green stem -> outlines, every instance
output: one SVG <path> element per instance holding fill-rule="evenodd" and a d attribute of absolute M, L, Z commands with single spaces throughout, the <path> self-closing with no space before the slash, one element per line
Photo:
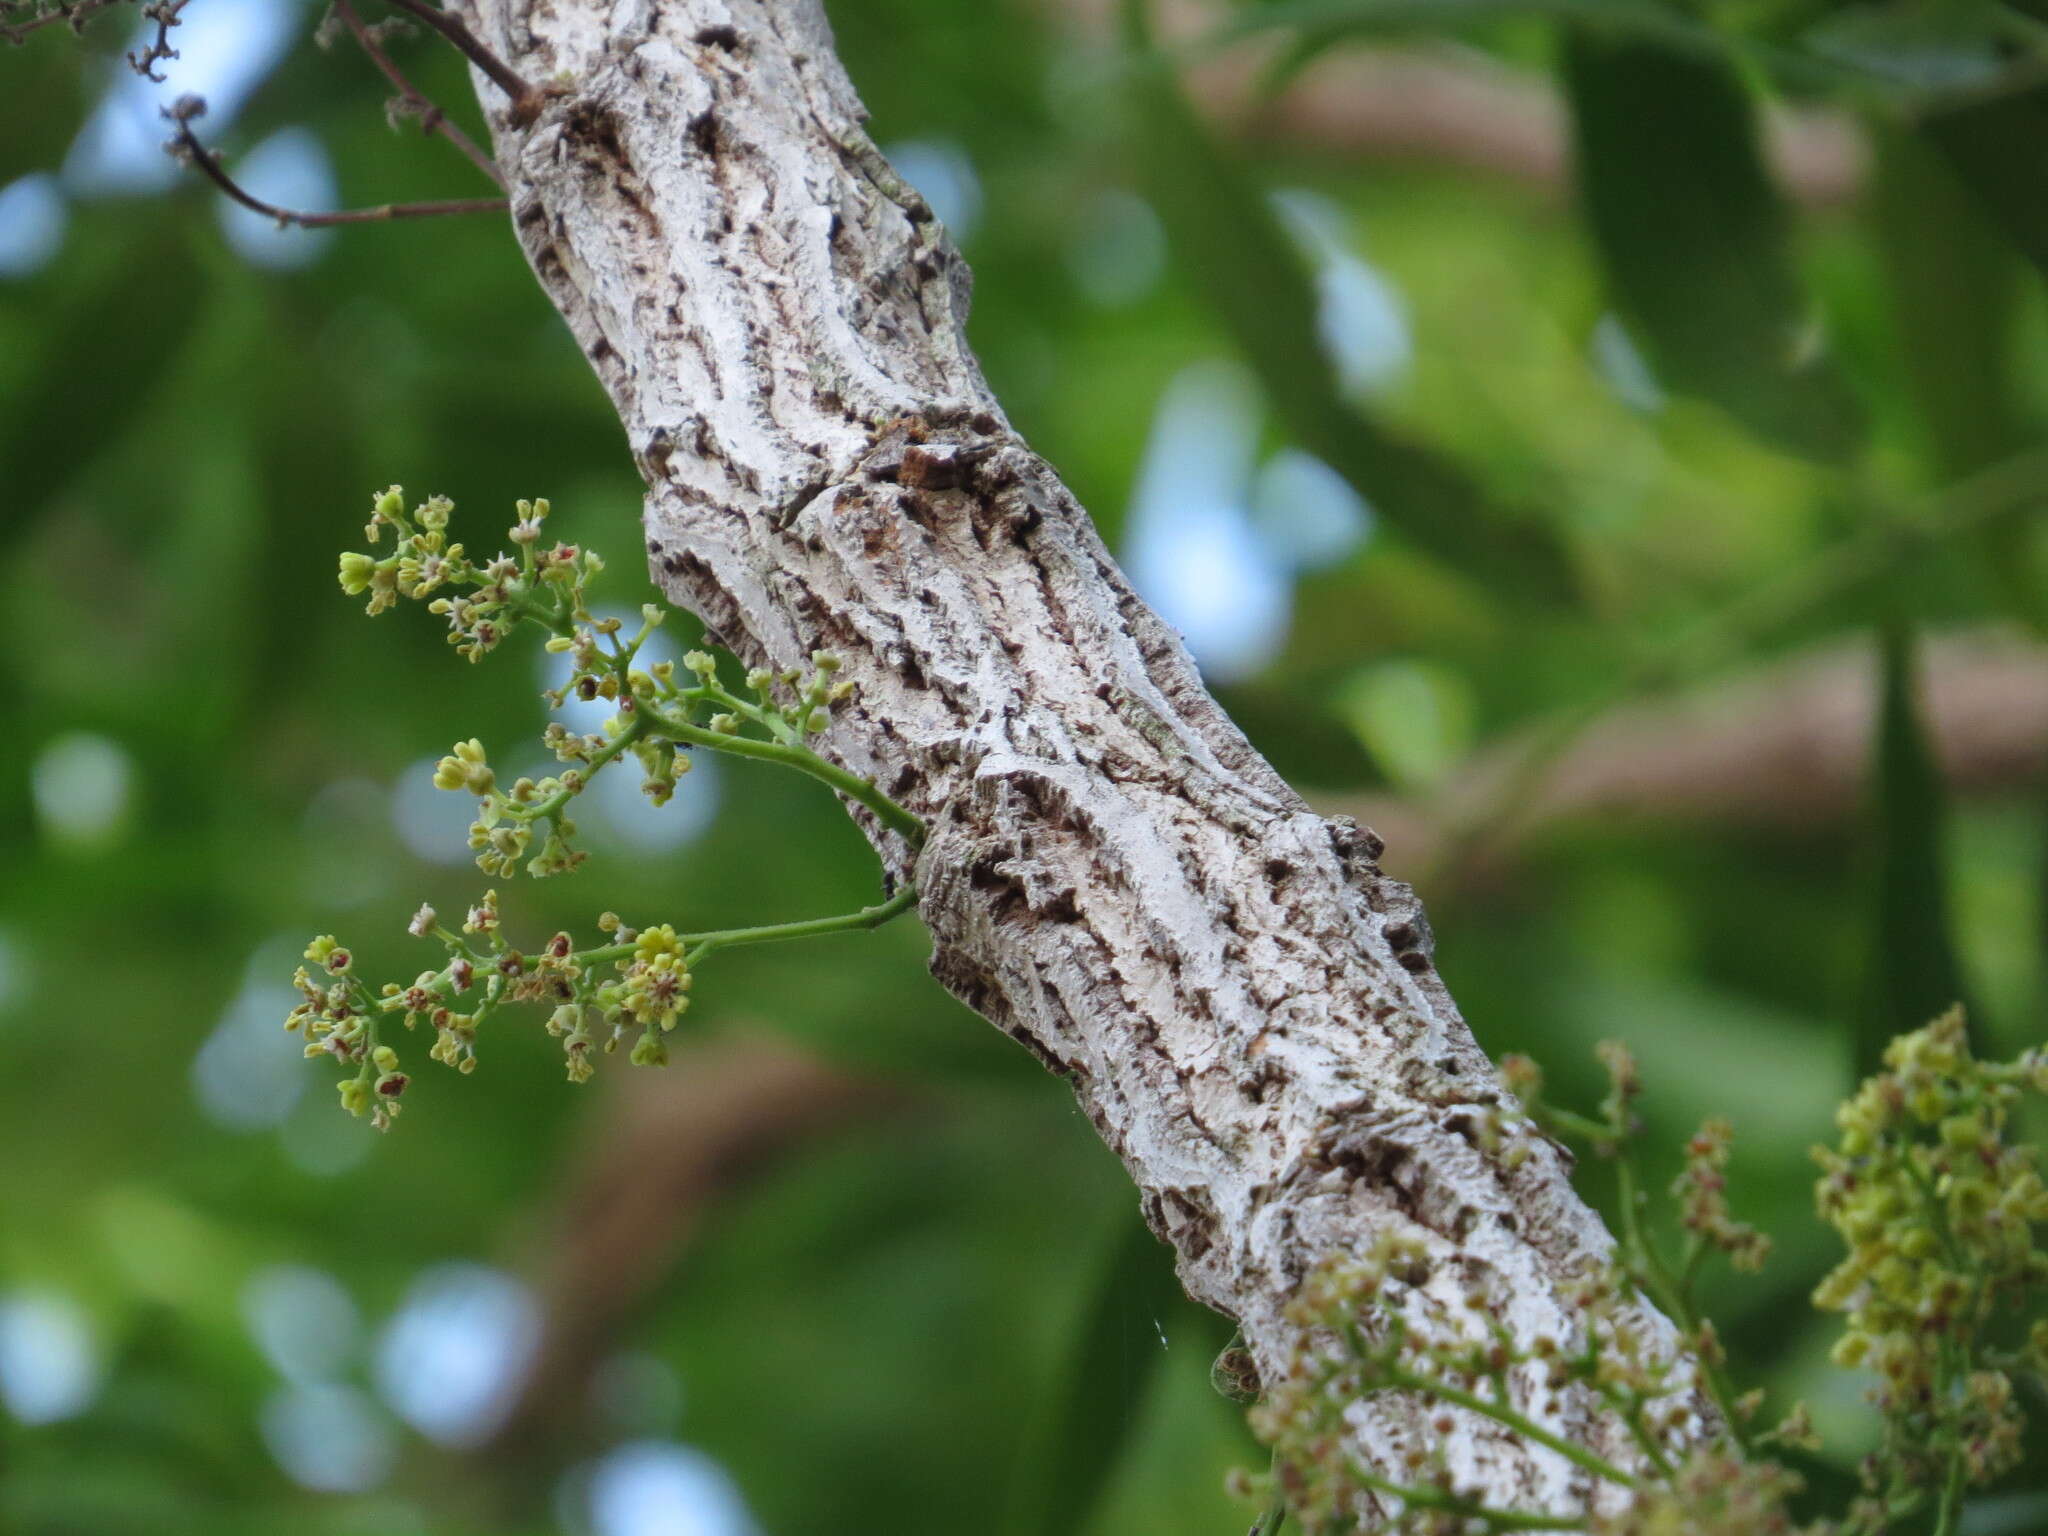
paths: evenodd
<path fill-rule="evenodd" d="M 1624 1248 L 1629 1257 L 1631 1271 L 1639 1287 L 1687 1334 L 1696 1334 L 1700 1323 L 1684 1288 L 1676 1281 L 1642 1230 L 1639 1215 L 1640 1200 L 1631 1159 L 1618 1154 L 1616 1162 Z M 1751 1448 L 1751 1436 L 1736 1410 L 1733 1388 L 1722 1369 L 1702 1357 L 1697 1362 L 1700 1381 L 1715 1404 L 1738 1448 L 1747 1453 Z"/>
<path fill-rule="evenodd" d="M 1614 1130 L 1604 1122 L 1543 1102 L 1530 1113 L 1545 1129 L 1562 1136 L 1568 1136 L 1598 1144 L 1609 1144 L 1615 1142 Z"/>
<path fill-rule="evenodd" d="M 1966 1476 L 1966 1462 L 1963 1449 L 1960 1443 L 1951 1448 L 1947 1473 L 1941 1493 L 1934 1536 L 1954 1536 L 1962 1505 Z"/>
<path fill-rule="evenodd" d="M 599 770 L 626 750 L 635 739 L 647 732 L 646 710 L 637 709 L 620 732 L 588 759 L 580 768 L 586 786 Z M 504 814 L 515 820 L 528 823 L 559 816 L 577 792 L 564 788 L 529 806 L 507 801 Z"/>
<path fill-rule="evenodd" d="M 1618 1401 L 1610 1395 L 1609 1399 L 1639 1447 L 1661 1476 L 1668 1480 L 1673 1476 L 1674 1468 L 1664 1451 L 1642 1420 L 1642 1400 L 1640 1395 L 1631 1393 L 1626 1402 Z"/>
<path fill-rule="evenodd" d="M 567 612 L 561 607 L 544 603 L 535 595 L 541 588 L 537 585 L 531 585 L 527 593 L 509 597 L 506 605 L 516 616 L 531 619 L 553 634 L 566 637 L 572 634 L 574 627 Z"/>
<path fill-rule="evenodd" d="M 668 716 L 657 715 L 643 706 L 643 712 L 652 718 L 652 728 L 665 738 L 710 750 L 782 765 L 813 777 L 873 812 L 884 825 L 897 832 L 914 848 L 922 845 L 926 831 L 922 820 L 882 792 L 876 785 L 831 763 L 807 747 L 715 732 Z"/>
<path fill-rule="evenodd" d="M 1560 1454 L 1584 1470 L 1623 1487 L 1633 1489 L 1640 1486 L 1636 1477 L 1591 1451 L 1547 1429 L 1505 1403 L 1492 1402 L 1444 1382 L 1426 1379 L 1396 1367 L 1387 1369 L 1385 1380 L 1388 1385 L 1429 1395 L 1485 1416 L 1521 1435 Z M 1574 1528 L 1568 1526 L 1522 1527 L 1527 1528 Z"/>
<path fill-rule="evenodd" d="M 847 914 L 791 922 L 678 935 L 678 942 L 690 948 L 689 961 L 721 948 L 798 939 L 842 932 L 875 929 L 916 906 L 916 887 L 906 884 L 888 901 Z M 621 943 L 576 953 L 573 958 L 578 964 L 586 967 L 626 958 L 634 953 L 635 944 Z"/>
<path fill-rule="evenodd" d="M 1363 1467 L 1354 1464 L 1354 1472 L 1359 1481 L 1373 1492 L 1401 1499 L 1405 1508 L 1438 1510 L 1469 1520 L 1478 1520 L 1494 1531 L 1558 1531 L 1586 1529 L 1585 1518 L 1497 1509 L 1429 1487 L 1402 1485 L 1380 1477 Z"/>
<path fill-rule="evenodd" d="M 1686 1305 L 1690 1307 L 1693 1287 L 1699 1270 L 1709 1251 L 1709 1246 L 1697 1233 L 1688 1237 L 1676 1283 L 1679 1295 L 1683 1298 Z"/>
<path fill-rule="evenodd" d="M 1275 1450 L 1269 1463 L 1270 1495 L 1266 1505 L 1247 1532 L 1247 1536 L 1279 1536 L 1285 1523 L 1288 1512 L 1281 1484 L 1281 1457 Z M 1242 1337 L 1234 1334 L 1231 1347 L 1236 1347 Z"/>

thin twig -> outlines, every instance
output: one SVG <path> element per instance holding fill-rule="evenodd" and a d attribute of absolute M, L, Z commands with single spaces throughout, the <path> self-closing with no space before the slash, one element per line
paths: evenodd
<path fill-rule="evenodd" d="M 506 178 L 496 162 L 476 145 L 462 129 L 447 118 L 440 108 L 416 88 L 385 51 L 374 34 L 361 20 L 347 0 L 332 0 L 335 12 L 373 63 L 398 92 L 405 107 L 420 118 L 424 133 L 439 134 L 455 147 L 502 190 L 509 190 Z"/>
<path fill-rule="evenodd" d="M 511 98 L 513 121 L 520 126 L 530 124 L 541 110 L 545 94 L 529 84 L 506 64 L 459 19 L 422 0 L 388 0 L 391 4 L 416 18 L 439 33 L 466 56 Z"/>
<path fill-rule="evenodd" d="M 181 13 L 190 0 L 154 0 L 142 8 L 144 17 L 155 22 L 157 27 L 155 38 L 138 53 L 130 51 L 126 56 L 127 61 L 136 72 L 152 82 L 163 84 L 166 78 L 156 72 L 156 64 L 181 56 L 169 43 L 169 30 L 181 24 Z"/>
<path fill-rule="evenodd" d="M 206 148 L 191 131 L 188 118 L 199 115 L 189 107 L 194 98 L 183 98 L 163 114 L 174 124 L 174 153 L 193 164 L 224 193 L 240 205 L 285 225 L 312 228 L 457 214 L 504 211 L 510 206 L 506 199 L 498 198 L 388 204 L 372 208 L 319 213 L 286 209 L 257 198 L 237 184 L 222 167 L 218 156 Z"/>
<path fill-rule="evenodd" d="M 117 3 L 122 0 L 75 0 L 72 4 L 61 4 L 17 22 L 0 20 L 0 37 L 13 44 L 22 44 L 29 35 L 47 26 L 61 22 L 70 25 L 74 31 L 79 30 L 90 16 Z M 0 6 L 0 11 L 26 10 L 26 6 Z"/>

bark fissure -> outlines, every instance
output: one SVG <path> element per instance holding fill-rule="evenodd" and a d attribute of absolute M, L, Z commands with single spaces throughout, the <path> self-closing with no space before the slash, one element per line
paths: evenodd
<path fill-rule="evenodd" d="M 1057 474 L 1009 429 L 964 340 L 968 274 L 930 211 L 874 150 L 814 0 L 557 0 L 546 6 L 477 0 L 476 29 L 525 75 L 557 89 L 532 124 L 493 119 L 522 246 L 617 408 L 648 487 L 644 526 L 654 579 L 747 663 L 785 666 L 829 645 L 859 693 L 823 748 L 927 821 L 921 853 L 854 808 L 895 878 L 916 878 L 937 979 L 1071 1082 L 1088 1117 L 1130 1169 L 1151 1227 L 1175 1246 L 1189 1293 L 1237 1319 L 1264 1372 L 1279 1373 L 1297 1340 L 1281 1309 L 1309 1267 L 1393 1224 L 1428 1243 L 1440 1300 L 1487 1276 L 1516 1335 L 1573 1335 L 1559 1291 L 1611 1241 L 1568 1186 L 1566 1160 L 1549 1146 L 1508 1172 L 1472 1129 L 1499 1100 L 1492 1074 L 1434 968 L 1429 930 L 1411 890 L 1384 877 L 1372 833 L 1310 812 L 1211 701 L 1180 641 L 1133 592 Z M 1451 1465 L 1492 1498 L 1575 1508 L 1588 1490 L 1566 1460 L 1462 1414 Z M 1567 1392 L 1553 1406 L 1532 1392 L 1524 1409 L 1620 1463 L 1635 1464 L 1624 1430 Z M 1411 1404 L 1389 1399 L 1355 1407 L 1361 1453 L 1380 1464 L 1427 1430 Z"/>

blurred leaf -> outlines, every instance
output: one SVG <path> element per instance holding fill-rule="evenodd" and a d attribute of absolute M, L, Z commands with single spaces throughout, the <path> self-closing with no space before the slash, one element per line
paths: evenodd
<path fill-rule="evenodd" d="M 1927 445 L 1927 458 L 1940 480 L 1954 481 L 1991 465 L 2025 448 L 2030 435 L 2015 402 L 2013 355 L 2020 271 L 2015 260 L 1943 157 L 1919 138 L 1895 129 L 1880 129 L 1872 203 L 1910 402 Z M 1990 572 L 2014 609 L 2038 628 L 2048 624 L 2048 603 L 2032 555 L 2031 530 L 2020 524 L 1989 530 L 1984 537 Z"/>
<path fill-rule="evenodd" d="M 1336 703 L 1344 719 L 1394 787 L 1415 794 L 1436 786 L 1470 752 L 1475 732 L 1477 708 L 1470 683 L 1460 673 L 1441 665 L 1407 659 L 1392 659 L 1362 668 L 1341 687 Z"/>
<path fill-rule="evenodd" d="M 1144 1403 L 1164 1356 L 1158 1321 L 1182 1303 L 1170 1253 L 1133 1212 L 1119 1222 L 1085 1313 L 1080 1319 L 1068 1369 L 1054 1399 L 1025 1442 L 1007 1513 L 1006 1536 L 1069 1536 L 1084 1528 L 1139 1426 Z"/>
<path fill-rule="evenodd" d="M 1668 7 L 1629 0 L 1284 0 L 1251 8 L 1216 29 L 1211 40 L 1219 45 L 1272 29 L 1299 31 L 1308 52 L 1300 63 L 1344 40 L 1419 31 L 1440 33 L 1463 25 L 1532 16 L 1584 22 L 1620 34 L 1647 35 L 1709 54 L 1720 54 L 1729 45 L 1723 37 Z"/>
<path fill-rule="evenodd" d="M 1303 47 L 1276 70 L 1276 83 L 1343 41 L 1417 33 L 1440 35 L 1479 25 L 1520 18 L 1542 18 L 1583 26 L 1605 35 L 1662 46 L 1675 54 L 1704 60 L 1751 59 L 1784 81 L 1813 87 L 1870 85 L 1870 70 L 1860 61 L 1836 60 L 1817 50 L 1787 48 L 1757 36 L 1746 36 L 1699 21 L 1678 7 L 1641 0 L 1282 0 L 1244 12 L 1216 28 L 1206 42 L 1216 48 L 1274 29 L 1294 30 L 1301 34 Z"/>
<path fill-rule="evenodd" d="M 1794 265 L 1788 216 L 1760 156 L 1753 101 L 1730 65 L 1650 42 L 1619 40 L 1572 28 L 1563 39 L 1563 72 L 1572 108 L 1578 179 L 1584 206 L 1616 302 L 1644 344 L 1661 383 L 1716 403 L 1755 432 L 1812 457 L 1832 459 L 1846 455 L 1857 436 L 1852 402 L 1837 376 L 1813 347 L 1811 306 Z"/>
<path fill-rule="evenodd" d="M 1988 214 L 2017 249 L 2038 268 L 2048 273 L 2048 160 L 2040 151 L 2048 139 L 2048 87 L 2037 87 L 2025 92 L 1988 98 L 1929 115 L 1920 122 L 1920 132 L 1945 156 Z"/>
<path fill-rule="evenodd" d="M 1963 1511 L 1958 1524 L 1960 1536 L 2039 1536 L 2048 1530 L 2048 1492 L 2032 1491 L 1977 1498 L 1970 1501 Z"/>
<path fill-rule="evenodd" d="M 1150 192 L 1185 266 L 1257 375 L 1288 434 L 1343 475 L 1397 534 L 1446 564 L 1489 583 L 1497 595 L 1563 601 L 1577 585 L 1556 533 L 1525 514 L 1498 507 L 1458 465 L 1372 421 L 1345 400 L 1319 334 L 1317 293 L 1304 261 L 1271 206 L 1209 135 L 1165 68 L 1135 70 L 1130 94 L 1136 144 Z M 1126 40 L 1136 53 L 1149 50 L 1150 40 L 1140 0 L 1125 0 Z"/>
<path fill-rule="evenodd" d="M 1946 92 L 1982 91 L 1995 83 L 2002 66 L 1997 37 L 1987 24 L 1990 7 L 1863 4 L 1832 10 L 1802 32 L 1799 41 L 1821 57 L 1838 61 L 1871 77 L 1925 95 Z"/>
<path fill-rule="evenodd" d="M 108 226 L 81 218 L 71 244 L 85 253 L 70 270 L 46 275 L 65 279 L 28 378 L 91 380 L 89 391 L 47 387 L 24 392 L 0 424 L 0 464 L 7 467 L 9 487 L 0 527 L 18 528 L 105 449 L 183 355 L 183 345 L 205 308 L 194 296 L 204 288 L 186 236 L 175 220 L 140 216 L 125 220 L 126 240 L 94 239 Z"/>
<path fill-rule="evenodd" d="M 1886 1044 L 1968 997 L 1953 940 L 1944 851 L 1944 787 L 1920 715 L 1913 625 L 1896 612 L 1878 624 L 1881 689 L 1870 834 L 1873 862 L 1871 930 L 1853 1036 L 1854 1060 L 1859 1079 L 1880 1069 Z M 1981 1036 L 1982 1022 L 1972 1017 L 1972 1034 Z"/>
<path fill-rule="evenodd" d="M 2010 373 L 2017 290 L 2013 264 L 1942 157 L 1908 133 L 1880 129 L 1873 206 L 1914 408 L 1922 419 L 1942 478 L 1953 479 L 1989 465 L 2019 448 L 2024 436 L 2014 416 Z"/>

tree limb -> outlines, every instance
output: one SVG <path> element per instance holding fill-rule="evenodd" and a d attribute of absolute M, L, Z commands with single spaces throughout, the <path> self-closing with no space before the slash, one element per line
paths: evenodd
<path fill-rule="evenodd" d="M 1427 1246 L 1422 1294 L 1449 1305 L 1484 1277 L 1513 1335 L 1572 1337 L 1569 1278 L 1607 1255 L 1612 1239 L 1570 1188 L 1565 1158 L 1548 1143 L 1513 1167 L 1478 1134 L 1504 1095 L 1439 977 L 1412 892 L 1380 873 L 1377 837 L 1312 813 L 1208 698 L 1181 643 L 1133 593 L 1078 504 L 1005 422 L 963 338 L 969 275 L 926 206 L 875 151 L 815 0 L 477 1 L 474 30 L 521 76 L 558 84 L 528 123 L 483 91 L 522 246 L 612 399 L 648 486 L 644 531 L 656 580 L 750 665 L 789 666 L 820 646 L 838 653 L 859 694 L 821 748 L 923 816 L 931 831 L 920 853 L 859 808 L 852 813 L 899 877 L 915 876 L 938 979 L 1062 1076 L 1133 1176 L 1152 1229 L 1174 1245 L 1189 1294 L 1235 1318 L 1263 1371 L 1279 1373 L 1302 1340 L 1282 1308 L 1311 1265 L 1392 1227 Z M 1386 1470 L 1405 1445 L 1443 1441 L 1459 1485 L 1500 1504 L 1577 1511 L 1594 1492 L 1570 1461 L 1460 1410 L 1447 1438 L 1411 1402 L 1388 1396 L 1353 1405 L 1356 1455 Z M 1531 1375 L 1515 1382 L 1516 1406 L 1550 1431 L 1626 1467 L 1642 1463 L 1626 1427 L 1583 1392 L 1545 1393 Z M 1678 1348 L 1668 1324 L 1646 1312 L 1648 1336 Z"/>
<path fill-rule="evenodd" d="M 1526 183 L 1554 194 L 1567 190 L 1571 172 L 1567 111 L 1553 81 L 1535 72 L 1513 69 L 1475 51 L 1448 47 L 1339 47 L 1317 58 L 1269 99 L 1263 81 L 1279 40 L 1198 55 L 1185 72 L 1190 98 L 1221 130 L 1318 152 L 1447 165 Z M 1773 102 L 1763 106 L 1764 147 L 1781 188 L 1806 206 L 1829 207 L 1853 201 L 1867 174 L 1869 152 L 1854 118 L 1824 107 L 1792 108 Z M 1230 7 L 1201 0 L 1172 0 L 1156 7 L 1160 37 L 1173 46 L 1193 44 L 1231 17 Z M 1100 46 L 1111 34 L 1114 0 L 1037 0 L 1049 21 L 1091 35 Z"/>
<path fill-rule="evenodd" d="M 1858 642 L 1820 650 L 1680 697 L 1619 707 L 1588 728 L 1548 770 L 1536 792 L 1510 818 L 1494 819 L 1489 812 L 1512 783 L 1530 741 L 1510 739 L 1481 752 L 1438 793 L 1423 800 L 1385 795 L 1318 796 L 1318 802 L 1379 828 L 1399 851 L 1401 867 L 1435 891 L 1437 879 L 1422 876 L 1456 840 L 1455 829 L 1481 819 L 1498 826 L 1480 853 L 1483 869 L 1437 871 L 1450 881 L 1498 870 L 1558 825 L 1596 818 L 1624 817 L 1630 824 L 1718 825 L 1766 829 L 1843 827 L 1859 812 L 1875 725 L 1876 681 L 1868 645 Z M 1923 696 L 1927 727 L 1949 788 L 1958 795 L 2025 791 L 2048 770 L 2048 647 L 2006 631 L 1973 631 L 1929 638 L 1923 646 Z"/>
<path fill-rule="evenodd" d="M 537 1354 L 507 1415 L 480 1453 L 506 1461 L 523 1462 L 550 1446 L 549 1466 L 565 1458 L 564 1431 L 574 1440 L 594 1372 L 625 1323 L 721 1199 L 810 1140 L 858 1117 L 899 1110 L 908 1094 L 902 1088 L 837 1071 L 813 1057 L 770 1039 L 742 1037 L 694 1047 L 667 1072 L 612 1074 L 607 1109 L 592 1122 L 599 1133 L 566 1175 L 553 1217 L 535 1248 L 535 1283 L 544 1319 Z"/>

